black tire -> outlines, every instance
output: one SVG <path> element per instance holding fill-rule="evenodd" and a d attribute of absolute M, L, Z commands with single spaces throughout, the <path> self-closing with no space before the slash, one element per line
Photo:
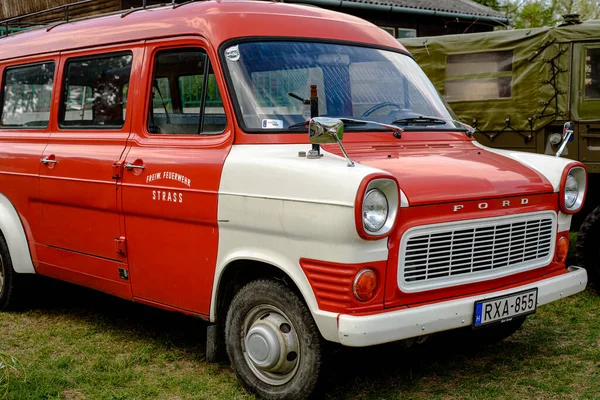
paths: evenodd
<path fill-rule="evenodd" d="M 225 330 L 225 338 L 227 350 L 231 364 L 238 378 L 246 390 L 266 399 L 308 399 L 316 390 L 321 370 L 323 340 L 308 309 L 302 300 L 293 290 L 282 283 L 268 280 L 257 280 L 247 284 L 236 294 L 231 303 L 227 314 Z M 278 363 L 274 366 L 267 365 L 263 368 L 252 360 L 259 358 Z M 255 340 L 247 342 L 253 345 L 254 353 L 245 350 L 247 335 Z M 276 336 L 282 338 L 277 341 L 279 347 L 268 345 L 269 339 Z M 271 349 L 281 349 L 278 353 Z"/>
<path fill-rule="evenodd" d="M 18 290 L 16 290 L 20 282 L 19 276 L 14 271 L 8 247 L 4 237 L 0 232 L 0 311 L 5 310 L 14 310 L 19 303 L 17 298 Z"/>
<path fill-rule="evenodd" d="M 599 243 L 600 237 L 600 207 L 596 207 L 591 213 L 587 215 L 580 227 L 578 234 L 576 246 L 576 254 L 577 264 L 583 267 L 587 270 L 589 282 L 596 288 L 596 291 L 600 292 L 600 247 Z"/>

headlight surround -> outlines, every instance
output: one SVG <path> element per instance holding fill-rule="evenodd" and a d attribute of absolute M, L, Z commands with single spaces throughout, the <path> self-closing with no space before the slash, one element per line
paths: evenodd
<path fill-rule="evenodd" d="M 387 220 L 389 211 L 389 206 L 386 195 L 379 189 L 375 188 L 370 190 L 365 196 L 362 209 L 363 217 L 363 224 L 366 230 L 373 233 L 374 233 L 382 229 Z"/>
<path fill-rule="evenodd" d="M 376 240 L 388 236 L 391 232 L 395 223 L 400 200 L 400 191 L 396 180 L 388 175 L 380 174 L 374 174 L 366 177 L 361 184 L 358 191 L 355 208 L 355 219 L 357 231 L 361 238 L 369 240 Z"/>
<path fill-rule="evenodd" d="M 571 214 L 578 212 L 582 207 L 585 199 L 587 182 L 587 175 L 585 169 L 582 165 L 566 167 L 561 184 L 560 199 L 560 208 L 564 213 Z"/>

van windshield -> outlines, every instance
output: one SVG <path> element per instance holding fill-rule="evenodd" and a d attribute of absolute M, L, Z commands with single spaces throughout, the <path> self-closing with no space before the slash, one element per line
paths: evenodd
<path fill-rule="evenodd" d="M 301 99 L 310 99 L 310 85 L 316 85 L 317 90 L 319 115 L 337 118 L 351 118 L 398 125 L 406 129 L 428 130 L 464 129 L 455 123 L 433 86 L 414 60 L 405 54 L 379 49 L 349 45 L 325 43 L 277 41 L 273 42 L 248 42 L 229 46 L 224 51 L 224 57 L 233 87 L 238 115 L 242 121 L 244 129 L 250 132 L 306 132 L 304 122 L 310 118 L 310 105 L 306 105 Z M 371 130 L 386 129 L 376 125 L 348 125 L 348 130 Z"/>

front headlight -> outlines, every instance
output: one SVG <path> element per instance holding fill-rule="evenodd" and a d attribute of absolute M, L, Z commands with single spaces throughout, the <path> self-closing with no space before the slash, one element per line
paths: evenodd
<path fill-rule="evenodd" d="M 357 231 L 360 237 L 367 240 L 377 240 L 385 237 L 390 234 L 395 223 L 400 201 L 400 191 L 396 180 L 387 176 L 380 177 L 376 175 L 370 175 L 362 183 L 357 193 L 355 212 L 355 218 Z"/>
<path fill-rule="evenodd" d="M 564 197 L 565 205 L 568 209 L 573 208 L 577 200 L 578 196 L 578 184 L 576 178 L 572 175 L 569 174 L 566 180 Z"/>
<path fill-rule="evenodd" d="M 378 189 L 371 189 L 366 195 L 363 204 L 363 224 L 366 230 L 370 232 L 378 232 L 385 224 L 388 217 L 389 207 L 387 199 L 384 193 Z"/>
<path fill-rule="evenodd" d="M 560 196 L 561 202 L 561 210 L 566 213 L 572 214 L 580 210 L 583 205 L 585 199 L 587 179 L 586 172 L 584 168 L 580 166 L 570 167 L 563 176 L 563 181 L 561 185 L 561 191 Z"/>

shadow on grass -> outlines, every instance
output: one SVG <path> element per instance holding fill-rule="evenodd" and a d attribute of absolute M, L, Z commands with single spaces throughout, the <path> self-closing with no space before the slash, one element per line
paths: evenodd
<path fill-rule="evenodd" d="M 528 355 L 546 352 L 552 341 L 527 340 L 526 346 L 517 340 L 510 340 L 486 347 L 473 348 L 467 343 L 459 343 L 452 335 L 440 334 L 423 344 L 405 348 L 398 344 L 392 344 L 363 348 L 345 348 L 335 345 L 327 360 L 323 391 L 327 399 L 365 398 L 375 394 L 379 398 L 393 398 L 402 393 L 417 395 L 426 391 L 425 397 L 451 395 L 453 386 L 470 387 L 477 391 L 477 385 L 495 380 L 504 370 L 519 369 Z M 116 336 L 138 341 L 152 343 L 159 350 L 175 350 L 193 355 L 193 360 L 204 362 L 207 323 L 199 319 L 130 302 L 89 289 L 41 277 L 36 277 L 34 293 L 29 299 L 24 312 L 39 313 L 87 323 L 96 330 L 109 331 Z M 439 387 L 441 391 L 437 391 L 431 387 Z"/>
<path fill-rule="evenodd" d="M 154 344 L 160 344 L 165 347 L 181 347 L 198 352 L 198 359 L 203 361 L 205 352 L 206 332 L 207 323 L 202 319 L 160 309 L 125 300 L 90 289 L 52 279 L 39 276 L 35 276 L 30 283 L 32 293 L 24 303 L 22 312 L 34 312 L 38 311 L 46 315 L 64 317 L 89 323 L 96 328 L 109 331 L 113 334 L 136 340 L 150 341 Z"/>

